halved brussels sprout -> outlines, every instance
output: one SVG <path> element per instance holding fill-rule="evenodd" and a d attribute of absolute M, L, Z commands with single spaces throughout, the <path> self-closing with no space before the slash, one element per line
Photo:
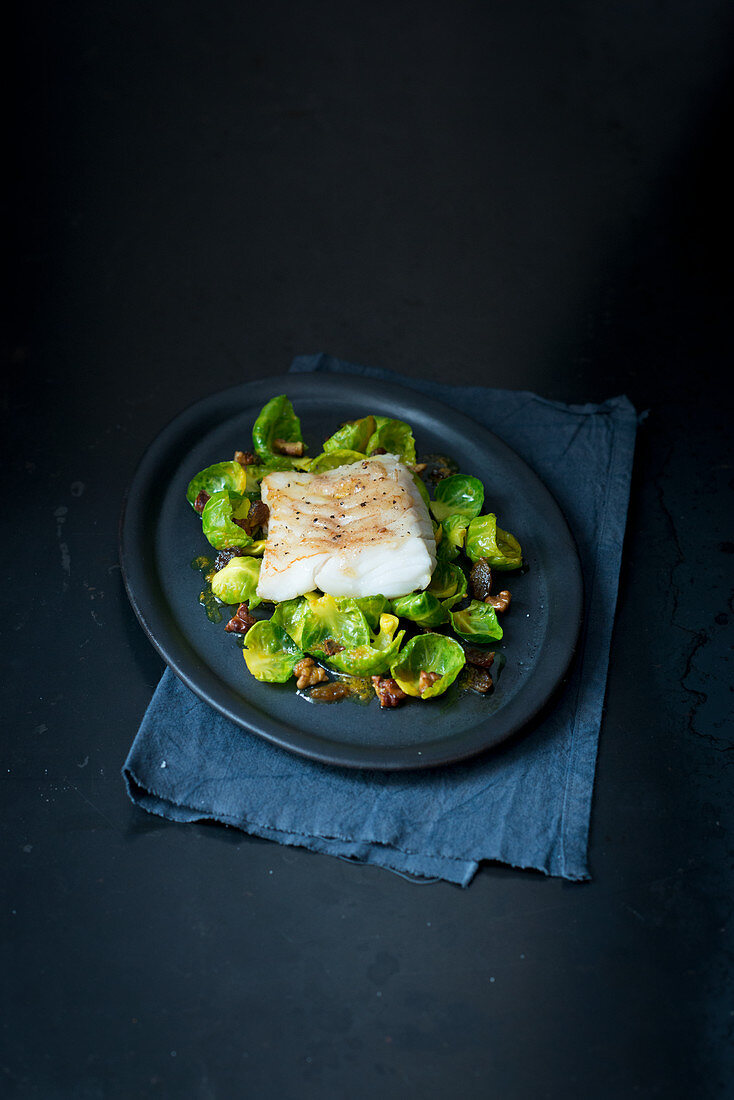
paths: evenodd
<path fill-rule="evenodd" d="M 412 638 L 389 667 L 391 675 L 406 694 L 426 699 L 442 694 L 456 678 L 465 663 L 465 653 L 458 642 L 443 635 L 428 633 Z M 421 689 L 421 672 L 438 674 L 438 679 Z"/>
<path fill-rule="evenodd" d="M 437 556 L 439 560 L 452 561 L 458 556 L 460 550 L 464 547 L 469 521 L 468 517 L 456 514 L 451 514 L 442 523 L 442 537 L 437 542 Z"/>
<path fill-rule="evenodd" d="M 392 606 L 395 614 L 417 623 L 421 626 L 429 628 L 437 626 L 448 621 L 448 613 L 436 597 L 428 591 L 414 593 L 392 600 Z"/>
<path fill-rule="evenodd" d="M 250 610 L 260 605 L 261 599 L 255 594 L 260 572 L 261 560 L 255 557 L 237 557 L 233 558 L 221 569 L 215 572 L 211 580 L 211 587 L 214 595 L 224 603 L 229 604 L 236 604 L 247 602 Z"/>
<path fill-rule="evenodd" d="M 499 641 L 503 636 L 503 629 L 498 621 L 496 611 L 492 606 L 477 600 L 472 600 L 466 609 L 457 612 L 449 611 L 453 629 L 462 639 L 480 644 L 485 644 L 495 641 Z"/>
<path fill-rule="evenodd" d="M 404 463 L 415 464 L 416 460 L 415 443 L 411 428 L 408 424 L 399 420 L 378 416 L 374 418 L 376 425 L 375 430 L 368 441 L 365 449 L 369 455 L 378 448 L 384 448 L 386 452 L 396 455 Z"/>
<path fill-rule="evenodd" d="M 285 682 L 291 677 L 295 664 L 305 656 L 284 629 L 271 620 L 260 620 L 252 626 L 245 636 L 243 655 L 250 673 L 258 680 L 266 682 Z"/>
<path fill-rule="evenodd" d="M 339 671 L 358 676 L 378 675 L 387 671 L 391 663 L 396 657 L 405 634 L 404 630 L 395 633 L 400 621 L 395 615 L 383 614 L 380 618 L 380 631 L 371 641 L 371 643 L 345 649 L 341 652 L 325 657 L 325 663 Z"/>
<path fill-rule="evenodd" d="M 307 607 L 304 613 L 303 629 L 300 642 L 304 650 L 322 655 L 320 644 L 329 639 L 348 648 L 370 643 L 370 631 L 365 615 L 352 598 L 336 599 L 329 595 L 318 596 L 314 593 L 307 593 L 304 598 Z"/>
<path fill-rule="evenodd" d="M 222 491 L 228 491 L 242 495 L 249 489 L 247 470 L 237 461 L 228 461 L 214 464 L 197 473 L 188 486 L 186 496 L 189 503 L 193 506 L 200 492 L 204 491 L 211 496 Z"/>
<path fill-rule="evenodd" d="M 426 591 L 440 600 L 443 607 L 449 609 L 467 594 L 467 579 L 462 569 L 449 561 L 439 561 L 433 574 L 430 585 Z"/>
<path fill-rule="evenodd" d="M 280 395 L 273 398 L 264 406 L 255 422 L 252 433 L 254 449 L 264 464 L 273 468 L 292 469 L 296 460 L 281 454 L 274 447 L 275 439 L 282 439 L 288 442 L 302 442 L 300 421 L 294 411 L 292 404 L 286 395 Z"/>
<path fill-rule="evenodd" d="M 337 468 L 346 465 L 365 460 L 367 456 L 363 453 L 355 451 L 343 449 L 339 449 L 323 453 L 315 457 L 311 462 L 309 468 L 309 472 L 316 474 Z"/>
<path fill-rule="evenodd" d="M 253 538 L 232 520 L 237 519 L 245 519 L 251 505 L 249 499 L 226 491 L 214 493 L 207 502 L 202 513 L 203 533 L 211 545 L 217 549 L 237 546 L 246 547 L 253 543 Z"/>
<path fill-rule="evenodd" d="M 520 544 L 513 535 L 500 529 L 497 525 L 494 513 L 474 518 L 469 525 L 466 540 L 466 552 L 472 562 L 485 557 L 492 568 L 501 571 L 513 570 L 522 567 L 522 552 Z"/>
<path fill-rule="evenodd" d="M 330 437 L 323 443 L 323 452 L 346 451 L 365 453 L 368 442 L 375 432 L 376 428 L 376 421 L 374 416 L 370 415 L 366 417 L 345 423 Z"/>
<path fill-rule="evenodd" d="M 480 480 L 470 475 L 457 474 L 440 481 L 436 487 L 435 498 L 430 507 L 436 519 L 442 522 L 451 515 L 465 516 L 470 520 L 479 515 L 484 501 L 484 489 Z"/>

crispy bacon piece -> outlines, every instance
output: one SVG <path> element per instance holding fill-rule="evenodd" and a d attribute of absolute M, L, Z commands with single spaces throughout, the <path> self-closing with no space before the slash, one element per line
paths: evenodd
<path fill-rule="evenodd" d="M 268 522 L 269 514 L 268 506 L 263 501 L 255 501 L 251 506 L 247 514 L 244 518 L 240 518 L 232 517 L 232 522 L 241 528 L 248 534 L 252 535 L 257 528 L 262 527 Z"/>
<path fill-rule="evenodd" d="M 467 663 L 479 668 L 488 669 L 492 666 L 495 658 L 495 651 L 488 652 L 465 644 L 464 649 Z"/>
<path fill-rule="evenodd" d="M 205 490 L 201 490 L 194 501 L 194 509 L 200 514 L 202 513 L 206 504 L 210 498 L 210 495 Z"/>
<path fill-rule="evenodd" d="M 236 613 L 225 626 L 225 631 L 240 634 L 246 634 L 250 628 L 254 625 L 257 620 L 250 612 L 246 603 L 241 603 L 238 607 Z"/>
<path fill-rule="evenodd" d="M 302 441 L 289 441 L 279 437 L 273 441 L 273 450 L 281 454 L 296 457 L 302 457 L 304 453 L 304 445 Z"/>
<path fill-rule="evenodd" d="M 237 449 L 234 454 L 234 461 L 238 462 L 244 467 L 258 463 L 257 462 L 257 458 L 255 454 L 251 452 L 244 452 Z"/>
<path fill-rule="evenodd" d="M 264 526 L 268 522 L 269 516 L 269 508 L 262 500 L 252 503 L 245 521 L 247 525 L 245 528 L 251 535 L 256 528 Z"/>

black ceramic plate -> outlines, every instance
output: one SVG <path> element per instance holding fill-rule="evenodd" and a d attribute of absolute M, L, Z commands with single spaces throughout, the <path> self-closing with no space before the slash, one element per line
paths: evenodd
<path fill-rule="evenodd" d="M 201 698 L 243 728 L 289 750 L 328 764 L 389 770 L 435 766 L 461 760 L 502 742 L 533 719 L 559 685 L 569 666 L 577 640 L 582 611 L 582 581 L 575 544 L 557 503 L 530 468 L 505 444 L 465 416 L 404 388 L 347 376 L 297 374 L 242 385 L 211 396 L 184 412 L 163 430 L 143 457 L 128 493 L 121 526 L 121 564 L 130 601 L 150 640 L 174 672 Z M 273 686 L 252 679 L 233 636 L 208 620 L 198 598 L 203 579 L 189 564 L 208 549 L 198 518 L 184 498 L 189 479 L 201 469 L 250 446 L 252 424 L 267 399 L 286 392 L 296 407 L 311 454 L 319 453 L 322 441 L 343 421 L 371 413 L 400 417 L 412 425 L 419 453 L 441 452 L 453 456 L 462 470 L 479 476 L 502 526 L 520 538 L 528 568 L 523 575 L 512 574 L 506 579 L 514 600 L 504 623 L 506 664 L 493 693 L 487 697 L 454 691 L 429 702 L 414 701 L 396 710 L 381 710 L 376 699 L 366 707 L 347 700 L 337 704 L 311 704 L 296 694 L 293 683 Z"/>

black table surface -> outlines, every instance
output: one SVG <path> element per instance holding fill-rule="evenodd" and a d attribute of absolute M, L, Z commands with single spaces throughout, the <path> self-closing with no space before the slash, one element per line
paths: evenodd
<path fill-rule="evenodd" d="M 5 559 L 3 587 L 3 1005 L 0 1095 L 24 1097 L 299 1097 L 700 1097 L 732 1095 L 732 649 L 731 266 L 732 7 L 709 0 L 644 5 L 445 3 L 90 3 L 18 7 L 14 53 L 10 220 L 12 270 L 3 410 Z M 388 872 L 265 842 L 216 825 L 175 825 L 136 809 L 127 798 L 119 771 L 163 667 L 126 603 L 117 558 L 117 521 L 124 492 L 144 447 L 180 409 L 225 386 L 284 372 L 295 354 L 318 351 L 439 381 L 529 389 L 553 399 L 584 403 L 624 392 L 646 416 L 640 430 L 591 822 L 589 884 L 575 885 L 498 865 L 483 866 L 470 888 L 414 884 Z"/>

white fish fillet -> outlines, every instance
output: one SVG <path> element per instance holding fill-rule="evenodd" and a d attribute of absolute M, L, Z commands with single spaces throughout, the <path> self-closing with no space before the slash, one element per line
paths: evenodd
<path fill-rule="evenodd" d="M 269 508 L 268 533 L 257 590 L 261 599 L 280 602 L 318 589 L 335 597 L 357 597 L 381 594 L 391 598 L 427 588 L 436 562 L 436 549 L 432 523 L 426 506 L 414 482 L 412 472 L 393 455 L 387 454 L 317 474 L 302 472 L 274 472 L 262 478 L 262 498 Z"/>

